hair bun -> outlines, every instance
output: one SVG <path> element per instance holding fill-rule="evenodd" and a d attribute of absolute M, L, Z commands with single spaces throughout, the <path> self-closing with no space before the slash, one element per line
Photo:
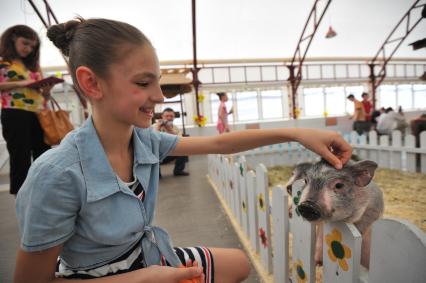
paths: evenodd
<path fill-rule="evenodd" d="M 83 21 L 80 17 L 79 19 L 75 20 L 68 21 L 68 22 L 55 25 L 52 26 L 48 29 L 47 34 L 48 38 L 52 41 L 55 46 L 58 47 L 65 56 L 69 56 L 69 49 L 70 43 L 78 26 Z"/>

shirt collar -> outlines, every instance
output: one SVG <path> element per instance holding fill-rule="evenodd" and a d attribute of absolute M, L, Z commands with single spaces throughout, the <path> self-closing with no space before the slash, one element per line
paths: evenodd
<path fill-rule="evenodd" d="M 96 201 L 111 195 L 121 190 L 120 184 L 124 187 L 124 183 L 119 181 L 108 160 L 98 136 L 91 117 L 84 122 L 84 123 L 77 133 L 75 138 L 83 173 L 87 188 L 87 202 Z M 158 163 L 159 159 L 150 151 L 151 145 L 150 132 L 147 130 L 139 130 L 134 129 L 133 135 L 134 149 L 134 161 L 135 165 L 152 164 Z M 140 170 L 135 170 L 137 177 Z"/>

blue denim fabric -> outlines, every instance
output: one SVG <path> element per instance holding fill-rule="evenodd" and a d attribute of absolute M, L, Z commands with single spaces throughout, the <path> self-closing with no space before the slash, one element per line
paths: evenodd
<path fill-rule="evenodd" d="M 21 236 L 21 247 L 26 251 L 38 251 L 62 244 L 61 261 L 72 269 L 79 270 L 101 266 L 117 258 L 126 252 L 142 238 L 142 245 L 147 265 L 159 264 L 161 254 L 173 265 L 177 266 L 181 263 L 174 253 L 167 232 L 151 225 L 154 215 L 159 178 L 159 163 L 176 145 L 179 138 L 176 136 L 158 132 L 152 129 L 134 129 L 133 137 L 134 149 L 134 174 L 147 192 L 143 203 L 117 176 L 112 169 L 99 139 L 91 118 L 89 118 L 82 127 L 68 134 L 58 147 L 50 150 L 37 159 L 31 167 L 26 180 L 18 193 L 16 207 Z"/>

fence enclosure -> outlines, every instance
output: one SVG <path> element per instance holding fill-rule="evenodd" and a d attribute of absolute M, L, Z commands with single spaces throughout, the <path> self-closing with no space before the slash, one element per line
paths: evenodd
<path fill-rule="evenodd" d="M 267 170 L 265 166 L 284 165 L 293 165 L 300 162 L 313 161 L 318 157 L 296 143 L 289 143 L 259 148 L 235 156 L 212 155 L 208 156 L 209 178 L 223 204 L 232 211 L 230 217 L 234 219 L 247 243 L 246 249 L 260 259 L 262 272 L 267 275 L 267 281 L 282 282 L 305 282 L 315 282 L 315 264 L 314 259 L 316 232 L 315 225 L 303 220 L 295 210 L 303 187 L 302 182 L 297 182 L 293 185 L 292 208 L 292 218 L 288 218 L 288 196 L 286 190 L 278 186 L 269 191 Z M 403 220 L 391 219 L 380 219 L 373 224 L 373 231 L 369 271 L 360 266 L 361 248 L 361 235 L 352 223 L 328 223 L 324 225 L 323 242 L 323 282 L 426 282 L 426 270 L 423 265 L 426 261 L 426 235 L 418 227 Z M 405 137 L 405 143 L 398 143 L 398 133 L 394 133 L 391 145 L 381 136 L 379 142 L 375 144 L 374 134 L 370 133 L 369 139 L 352 135 L 348 138 L 360 157 L 379 162 L 380 167 L 416 169 L 408 163 L 415 160 L 415 154 L 421 154 L 421 170 L 425 173 L 426 131 L 421 136 L 421 149 L 411 146 L 412 137 Z M 290 249 L 290 237 L 292 237 L 292 244 Z"/>
<path fill-rule="evenodd" d="M 379 168 L 386 168 L 412 172 L 420 172 L 426 175 L 426 131 L 421 132 L 419 142 L 420 146 L 416 147 L 415 137 L 411 135 L 402 136 L 400 131 L 394 131 L 391 136 L 384 135 L 379 137 L 375 131 L 371 131 L 368 135 L 363 135 L 359 136 L 355 131 L 342 136 L 350 143 L 353 148 L 355 153 L 362 159 L 367 159 L 378 163 Z M 238 156 L 245 156 L 249 165 L 261 163 L 268 167 L 283 165 L 291 166 L 303 162 L 311 162 L 317 160 L 318 156 L 306 149 L 298 143 L 294 142 L 283 144 L 277 144 L 258 148 L 235 155 Z"/>

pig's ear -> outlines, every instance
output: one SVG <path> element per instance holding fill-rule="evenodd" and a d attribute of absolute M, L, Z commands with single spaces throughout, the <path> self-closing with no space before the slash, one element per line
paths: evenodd
<path fill-rule="evenodd" d="M 377 163 L 368 160 L 364 160 L 364 161 L 357 162 L 351 166 L 352 171 L 355 182 L 356 185 L 362 187 L 367 186 L 371 181 L 374 175 L 374 173 L 377 168 Z"/>

